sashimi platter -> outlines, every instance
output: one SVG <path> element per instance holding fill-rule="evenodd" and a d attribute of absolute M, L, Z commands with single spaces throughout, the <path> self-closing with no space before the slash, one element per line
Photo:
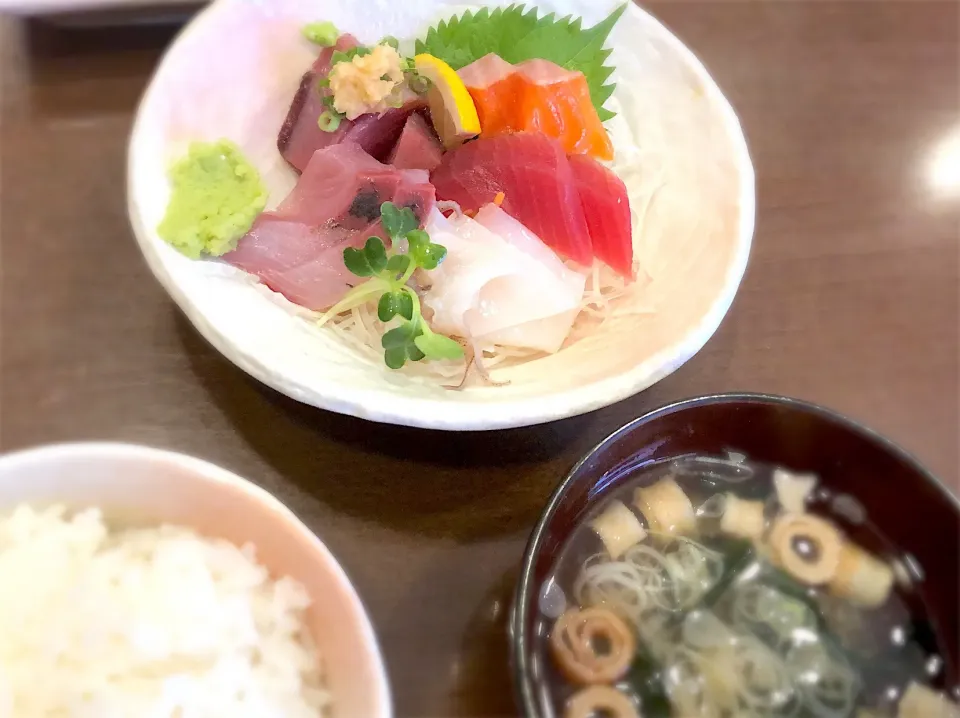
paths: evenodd
<path fill-rule="evenodd" d="M 187 27 L 163 60 L 141 104 L 129 148 L 129 209 L 136 236 L 154 273 L 206 339 L 252 376 L 297 399 L 331 410 L 393 423 L 455 430 L 503 428 L 544 422 L 596 409 L 643 390 L 689 360 L 713 334 L 732 303 L 749 255 L 754 219 L 754 176 L 742 133 L 732 109 L 693 54 L 640 7 L 617 0 L 530 0 L 523 4 L 462 5 L 436 0 L 216 0 Z"/>

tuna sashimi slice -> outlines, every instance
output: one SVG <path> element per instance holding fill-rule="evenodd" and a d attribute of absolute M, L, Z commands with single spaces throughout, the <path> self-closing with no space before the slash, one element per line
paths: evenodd
<path fill-rule="evenodd" d="M 325 132 L 318 127 L 318 119 L 327 108 L 323 100 L 329 93 L 328 89 L 319 87 L 318 82 L 329 73 L 332 55 L 335 50 L 345 51 L 357 46 L 357 41 L 352 35 L 342 35 L 334 48 L 325 48 L 312 67 L 302 78 L 278 137 L 277 146 L 284 159 L 296 170 L 302 172 L 317 150 L 344 142 L 353 142 L 378 160 L 386 160 L 396 144 L 411 113 L 425 106 L 419 98 L 407 102 L 402 108 L 392 109 L 380 115 L 372 114 L 362 116 L 353 121 L 343 120 L 336 132 Z"/>
<path fill-rule="evenodd" d="M 419 113 L 413 113 L 408 118 L 405 126 L 388 162 L 399 169 L 415 169 L 432 171 L 441 164 L 443 153 L 443 146 L 433 129 Z"/>
<path fill-rule="evenodd" d="M 259 277 L 265 284 L 294 302 L 310 309 L 321 311 L 335 304 L 358 279 L 345 268 L 342 251 L 348 247 L 360 247 L 370 235 L 384 236 L 380 220 L 380 208 L 383 202 L 393 201 L 401 206 L 409 206 L 422 221 L 434 207 L 434 193 L 426 172 L 391 168 L 376 161 L 355 144 L 349 142 L 316 151 L 293 191 L 274 211 L 262 213 L 246 236 L 240 240 L 236 250 L 224 256 L 224 260 Z"/>
<path fill-rule="evenodd" d="M 573 155 L 569 159 L 592 241 L 594 255 L 621 275 L 629 279 L 635 278 L 633 258 L 632 216 L 626 186 L 615 173 L 590 157 L 582 155 Z"/>
<path fill-rule="evenodd" d="M 476 211 L 493 201 L 500 192 L 504 193 L 503 209 L 519 221 L 562 257 L 590 266 L 594 260 L 591 239 L 572 168 L 559 142 L 542 135 L 527 132 L 478 139 L 445 154 L 441 166 L 431 175 L 438 199 L 457 201 L 465 211 Z"/>

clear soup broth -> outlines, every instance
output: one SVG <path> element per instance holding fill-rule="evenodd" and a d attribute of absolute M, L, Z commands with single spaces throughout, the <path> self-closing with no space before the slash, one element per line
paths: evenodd
<path fill-rule="evenodd" d="M 957 687 L 945 685 L 946 673 L 936 631 L 914 586 L 923 581 L 922 567 L 886 540 L 854 497 L 832 493 L 812 475 L 800 476 L 732 454 L 726 457 L 693 457 L 650 465 L 613 479 L 618 482 L 574 530 L 541 593 L 533 672 L 556 715 L 574 718 L 720 718 L 772 716 L 778 718 L 932 718 L 957 715 Z"/>

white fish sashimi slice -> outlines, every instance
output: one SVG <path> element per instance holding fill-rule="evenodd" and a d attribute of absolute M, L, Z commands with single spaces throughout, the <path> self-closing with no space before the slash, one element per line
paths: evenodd
<path fill-rule="evenodd" d="M 538 350 L 550 353 L 558 351 L 569 332 L 578 313 L 587 278 L 569 269 L 535 236 L 497 207 L 482 209 L 476 220 L 463 216 L 448 220 L 437 210 L 432 213 L 426 227 L 432 241 L 447 247 L 447 258 L 431 275 L 433 283 L 423 302 L 433 312 L 432 323 L 434 330 L 450 335 L 469 337 L 480 347 L 505 346 Z M 502 236 L 490 228 L 502 231 Z"/>
<path fill-rule="evenodd" d="M 446 258 L 438 268 L 430 272 L 431 287 L 422 301 L 433 313 L 431 321 L 434 330 L 448 335 L 465 336 L 464 314 L 476 304 L 480 292 L 485 284 L 504 273 L 504 269 L 495 259 L 495 248 L 496 238 L 480 225 L 465 216 L 447 220 L 439 211 L 434 210 L 425 226 L 432 242 L 444 246 L 447 250 Z"/>
<path fill-rule="evenodd" d="M 526 321 L 521 321 L 522 316 L 529 316 L 531 308 L 544 306 L 544 291 L 550 291 L 540 282 L 528 282 L 520 274 L 509 274 L 491 280 L 480 290 L 478 306 L 467 311 L 463 319 L 469 335 L 477 345 L 485 348 L 492 346 L 529 348 L 555 354 L 560 349 L 580 311 L 579 303 L 576 307 L 545 316 L 537 316 Z"/>
<path fill-rule="evenodd" d="M 480 209 L 475 218 L 477 222 L 547 269 L 570 287 L 572 297 L 576 293 L 576 298 L 569 308 L 579 307 L 585 287 L 586 275 L 569 268 L 541 239 L 520 222 L 495 204 L 489 204 Z"/>

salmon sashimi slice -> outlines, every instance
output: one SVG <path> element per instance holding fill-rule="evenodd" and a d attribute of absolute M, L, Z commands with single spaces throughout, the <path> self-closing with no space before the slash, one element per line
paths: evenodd
<path fill-rule="evenodd" d="M 572 169 L 591 238 L 594 255 L 625 278 L 634 280 L 632 225 L 632 216 L 626 185 L 615 173 L 592 158 L 582 155 L 571 155 L 569 161 Z"/>
<path fill-rule="evenodd" d="M 481 122 L 482 136 L 521 131 L 538 132 L 558 140 L 568 154 L 585 154 L 604 160 L 612 160 L 614 152 L 612 143 L 591 99 L 589 85 L 583 73 L 567 70 L 547 60 L 533 59 L 514 66 L 493 53 L 461 69 L 458 73 L 473 98 Z"/>
<path fill-rule="evenodd" d="M 345 142 L 316 152 L 304 170 L 297 185 L 275 210 L 262 213 L 234 251 L 222 257 L 225 261 L 256 276 L 267 286 L 297 304 L 316 311 L 325 310 L 341 299 L 358 280 L 344 265 L 343 250 L 348 247 L 361 247 L 370 235 L 385 238 L 379 209 L 386 200 L 411 209 L 422 222 L 434 208 L 434 190 L 425 171 L 396 169 L 378 162 L 355 143 Z"/>
<path fill-rule="evenodd" d="M 475 140 L 445 154 L 442 163 L 431 176 L 438 199 L 456 201 L 464 211 L 476 211 L 497 199 L 498 194 L 503 193 L 502 209 L 522 223 L 558 254 L 585 266 L 591 266 L 594 256 L 588 227 L 574 173 L 566 154 L 559 143 L 543 134 L 514 133 Z"/>

